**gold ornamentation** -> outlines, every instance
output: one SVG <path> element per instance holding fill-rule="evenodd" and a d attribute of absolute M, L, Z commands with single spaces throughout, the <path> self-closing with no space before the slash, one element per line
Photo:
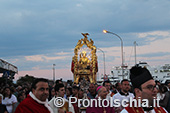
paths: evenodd
<path fill-rule="evenodd" d="M 80 39 L 77 44 L 74 50 L 74 55 L 72 59 L 72 71 L 74 75 L 74 81 L 77 85 L 79 83 L 79 79 L 81 78 L 85 78 L 83 79 L 90 81 L 92 83 L 96 83 L 96 74 L 98 71 L 97 60 L 96 51 L 96 47 L 93 45 L 94 43 L 92 39 L 91 38 L 89 42 L 87 35 L 90 35 L 87 33 L 81 33 L 84 37 L 84 39 Z M 85 46 L 91 51 L 90 54 L 90 58 L 88 58 L 87 53 L 87 52 L 83 50 L 82 52 L 81 49 L 84 45 Z"/>

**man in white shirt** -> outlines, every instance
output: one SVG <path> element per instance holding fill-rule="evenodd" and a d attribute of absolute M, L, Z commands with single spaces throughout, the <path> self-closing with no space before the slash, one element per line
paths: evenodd
<path fill-rule="evenodd" d="M 120 105 L 122 105 L 122 101 L 126 99 L 128 103 L 129 99 L 130 101 L 130 96 L 131 98 L 135 98 L 134 97 L 133 93 L 131 93 L 129 92 L 130 88 L 130 85 L 128 80 L 127 79 L 123 79 L 121 82 L 121 87 L 123 88 L 119 91 L 121 92 L 116 93 L 113 97 L 113 103 L 116 98 L 117 99 L 118 99 L 120 103 Z M 123 106 L 119 106 L 121 107 L 115 107 L 115 112 L 119 113 L 123 108 Z M 112 104 L 116 105 L 115 104 L 115 103 Z M 125 102 L 124 105 L 126 104 Z"/>

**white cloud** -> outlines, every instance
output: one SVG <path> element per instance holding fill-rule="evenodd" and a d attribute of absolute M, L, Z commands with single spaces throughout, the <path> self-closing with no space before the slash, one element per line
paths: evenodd
<path fill-rule="evenodd" d="M 51 57 L 43 55 L 34 55 L 32 56 L 25 56 L 25 58 L 28 62 L 29 61 L 41 62 L 46 61 L 47 62 L 51 60 L 60 60 L 61 59 L 62 60 L 67 58 L 68 57 L 70 56 L 61 56 Z M 65 52 L 61 53 L 57 53 L 61 55 L 65 55 L 68 53 L 63 53 Z"/>
<path fill-rule="evenodd" d="M 39 62 L 40 61 L 44 61 L 43 58 L 43 56 L 41 55 L 35 55 L 33 56 L 25 56 L 26 60 L 29 61 L 34 61 Z"/>
<path fill-rule="evenodd" d="M 170 36 L 170 35 L 169 31 L 154 31 L 150 32 L 138 33 L 137 34 L 139 38 L 144 38 L 151 35 L 154 36 L 162 36 L 167 37 L 165 36 Z"/>
<path fill-rule="evenodd" d="M 64 55 L 71 54 L 69 52 L 65 52 L 61 51 L 63 52 L 56 53 L 56 55 Z"/>

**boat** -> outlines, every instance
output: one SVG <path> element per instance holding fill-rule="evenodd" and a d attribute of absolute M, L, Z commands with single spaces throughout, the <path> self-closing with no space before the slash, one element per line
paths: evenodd
<path fill-rule="evenodd" d="M 168 81 L 170 81 L 170 64 L 166 64 L 157 66 L 151 66 L 147 64 L 149 63 L 145 62 L 140 62 L 136 65 L 140 65 L 139 66 L 147 68 L 149 70 L 153 77 L 153 79 L 159 81 L 159 82 L 164 84 L 165 83 Z M 122 70 L 121 66 L 113 66 L 111 70 L 111 74 L 106 76 L 108 77 L 108 78 L 112 83 L 113 84 L 114 84 L 118 82 L 121 82 L 121 80 L 126 79 L 130 80 L 129 75 L 130 77 L 129 73 L 130 69 L 132 66 L 127 66 L 123 68 L 123 76 L 122 74 Z M 103 76 L 100 78 L 103 79 L 104 82 L 104 76 Z"/>

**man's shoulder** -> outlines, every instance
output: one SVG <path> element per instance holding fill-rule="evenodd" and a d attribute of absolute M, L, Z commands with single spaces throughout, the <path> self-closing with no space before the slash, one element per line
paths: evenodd
<path fill-rule="evenodd" d="M 118 91 L 117 93 L 112 96 L 114 97 L 120 97 L 120 93 Z"/>
<path fill-rule="evenodd" d="M 12 98 L 16 98 L 16 97 L 13 93 L 11 96 Z"/>
<path fill-rule="evenodd" d="M 134 97 L 134 94 L 129 92 L 129 96 L 132 97 Z"/>
<path fill-rule="evenodd" d="M 31 98 L 28 97 L 24 99 L 17 107 L 15 113 L 22 113 L 27 112 L 31 112 L 31 108 L 32 110 L 34 105 L 35 106 L 33 99 L 32 101 Z"/>
<path fill-rule="evenodd" d="M 31 105 L 28 103 L 32 103 L 33 105 L 34 100 L 30 97 L 28 97 L 24 99 L 19 105 L 28 105 L 26 106 Z"/>

